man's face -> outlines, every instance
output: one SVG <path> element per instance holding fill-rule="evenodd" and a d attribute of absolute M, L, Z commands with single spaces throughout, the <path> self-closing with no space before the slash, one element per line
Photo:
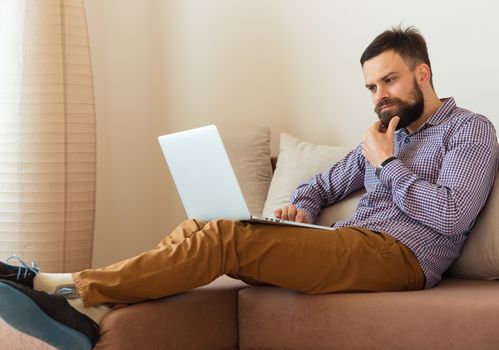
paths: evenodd
<path fill-rule="evenodd" d="M 363 63 L 363 70 L 366 86 L 370 91 L 375 108 L 374 109 L 380 119 L 386 127 L 393 116 L 400 116 L 400 121 L 396 129 L 405 128 L 415 121 L 422 115 L 424 108 L 424 97 L 420 88 L 417 83 L 414 73 L 398 54 L 393 51 L 387 51 Z"/>

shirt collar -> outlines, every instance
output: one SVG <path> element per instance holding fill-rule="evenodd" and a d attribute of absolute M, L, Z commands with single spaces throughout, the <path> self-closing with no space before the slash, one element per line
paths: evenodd
<path fill-rule="evenodd" d="M 414 133 L 415 134 L 428 127 L 442 124 L 449 116 L 451 111 L 456 107 L 456 103 L 454 97 L 450 97 L 441 99 L 442 105 L 430 116 L 426 122 L 417 129 Z M 407 133 L 407 129 L 403 128 L 396 132 L 402 132 Z"/>
<path fill-rule="evenodd" d="M 441 99 L 442 104 L 430 117 L 423 125 L 427 124 L 433 126 L 442 124 L 448 118 L 451 111 L 456 107 L 456 103 L 454 98 L 452 97 L 447 97 L 449 98 L 445 98 Z"/>

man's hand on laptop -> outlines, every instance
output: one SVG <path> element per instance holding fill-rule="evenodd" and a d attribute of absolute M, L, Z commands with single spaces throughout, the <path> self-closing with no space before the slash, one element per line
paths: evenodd
<path fill-rule="evenodd" d="M 296 206 L 295 205 L 291 205 L 281 209 L 281 208 L 275 210 L 274 214 L 276 218 L 284 220 L 293 221 L 301 223 L 308 223 L 308 218 L 306 213 L 305 210 L 298 210 Z"/>

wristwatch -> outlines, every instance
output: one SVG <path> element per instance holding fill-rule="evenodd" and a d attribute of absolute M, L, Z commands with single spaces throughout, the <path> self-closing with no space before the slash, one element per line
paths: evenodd
<path fill-rule="evenodd" d="M 398 158 L 394 156 L 392 156 L 383 161 L 377 168 L 376 166 L 375 173 L 376 177 L 379 179 L 382 169 L 389 163 L 394 160 Z"/>

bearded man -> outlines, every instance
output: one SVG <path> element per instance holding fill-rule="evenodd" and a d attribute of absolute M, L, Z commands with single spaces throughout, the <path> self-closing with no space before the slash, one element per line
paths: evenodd
<path fill-rule="evenodd" d="M 459 107 L 452 97 L 440 99 L 433 88 L 431 66 L 424 37 L 414 28 L 394 28 L 379 35 L 365 50 L 360 60 L 366 87 L 369 91 L 379 119 L 371 126 L 360 144 L 326 172 L 317 175 L 296 189 L 288 206 L 275 211 L 275 216 L 286 220 L 314 223 L 322 209 L 335 203 L 363 187 L 368 191 L 360 200 L 356 212 L 348 221 L 335 222 L 333 231 L 222 220 L 203 222 L 193 219 L 183 222 L 154 249 L 110 266 L 67 274 L 40 273 L 36 265 L 20 267 L 5 263 L 0 264 L 0 298 L 2 305 L 0 316 L 20 330 L 60 348 L 73 348 L 86 340 L 91 347 L 98 340 L 98 324 L 113 304 L 128 304 L 171 295 L 208 283 L 224 274 L 247 281 L 269 284 L 310 294 L 352 291 L 397 291 L 430 288 L 439 282 L 443 273 L 457 257 L 493 185 L 498 167 L 498 149 L 495 129 L 486 117 Z M 9 305 L 25 309 L 24 313 L 9 312 Z"/>

